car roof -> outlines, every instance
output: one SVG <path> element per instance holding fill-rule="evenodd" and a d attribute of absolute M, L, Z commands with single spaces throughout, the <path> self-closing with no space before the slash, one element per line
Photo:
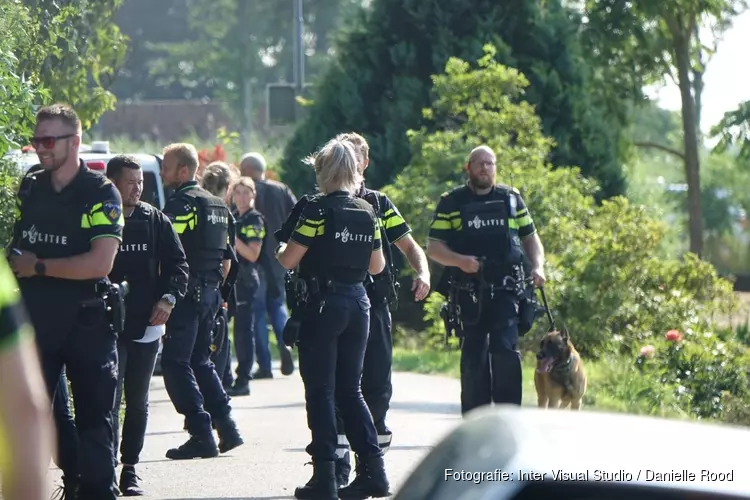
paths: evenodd
<path fill-rule="evenodd" d="M 137 154 L 128 154 L 134 157 L 140 162 L 142 170 L 159 172 L 159 161 L 156 155 L 139 153 Z M 82 152 L 78 154 L 83 161 L 102 161 L 107 162 L 112 158 L 118 155 L 118 153 L 94 153 Z"/>
<path fill-rule="evenodd" d="M 548 410 L 510 406 L 496 406 L 475 411 L 428 454 L 403 485 L 395 499 L 430 500 L 465 498 L 511 498 L 524 485 L 518 481 L 487 481 L 470 485 L 478 494 L 467 495 L 467 481 L 446 481 L 444 469 L 471 471 L 492 471 L 499 469 L 516 474 L 519 470 L 546 473 L 545 480 L 553 480 L 552 471 L 589 472 L 589 481 L 604 475 L 594 475 L 595 470 L 611 474 L 612 483 L 626 483 L 630 486 L 642 485 L 651 488 L 676 488 L 718 494 L 750 496 L 750 470 L 745 455 L 750 443 L 750 430 L 741 427 L 592 411 Z M 701 482 L 702 470 L 714 472 L 735 472 L 731 481 Z M 683 478 L 690 473 L 697 475 L 692 481 Z M 654 473 L 668 473 L 655 481 Z"/>

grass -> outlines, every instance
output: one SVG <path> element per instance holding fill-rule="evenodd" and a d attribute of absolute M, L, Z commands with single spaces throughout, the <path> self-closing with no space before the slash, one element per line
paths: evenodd
<path fill-rule="evenodd" d="M 585 368 L 588 380 L 586 395 L 584 396 L 583 407 L 588 410 L 651 415 L 673 418 L 690 418 L 687 414 L 679 408 L 671 395 L 654 384 L 633 375 L 629 364 L 624 360 L 609 359 L 600 361 L 585 361 Z M 447 351 L 426 349 L 410 349 L 395 346 L 393 354 L 393 370 L 429 374 L 437 374 L 456 378 L 460 378 L 460 351 L 456 350 Z M 536 363 L 534 353 L 526 352 L 523 359 L 523 406 L 536 406 L 536 393 L 533 380 Z"/>

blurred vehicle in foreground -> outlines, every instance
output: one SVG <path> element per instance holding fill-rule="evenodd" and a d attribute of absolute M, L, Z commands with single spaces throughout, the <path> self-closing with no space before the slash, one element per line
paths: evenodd
<path fill-rule="evenodd" d="M 608 500 L 631 499 L 645 500 L 668 499 L 750 499 L 750 463 L 744 454 L 750 445 L 750 430 L 744 428 L 621 414 L 498 406 L 477 410 L 436 445 L 409 476 L 395 495 L 393 500 L 552 500 L 595 499 Z"/>

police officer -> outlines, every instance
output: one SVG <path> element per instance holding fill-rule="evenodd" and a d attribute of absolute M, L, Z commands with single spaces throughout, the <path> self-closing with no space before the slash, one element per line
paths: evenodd
<path fill-rule="evenodd" d="M 33 330 L 30 325 L 17 288 L 17 283 L 4 257 L 0 256 L 0 395 L 0 469 L 3 473 L 3 483 L 0 495 L 9 500 L 42 500 L 47 498 L 49 458 L 52 452 L 54 432 L 51 423 L 49 401 L 34 343 Z"/>
<path fill-rule="evenodd" d="M 125 221 L 123 240 L 110 277 L 113 282 L 128 281 L 130 291 L 126 297 L 127 314 L 124 331 L 118 339 L 119 374 L 117 395 L 112 417 L 116 439 L 119 431 L 119 413 L 124 389 L 126 404 L 120 452 L 123 466 L 118 487 L 124 496 L 139 496 L 144 494 L 135 471 L 144 442 L 148 416 L 149 388 L 164 326 L 177 302 L 185 297 L 188 281 L 188 267 L 185 254 L 179 239 L 169 219 L 158 209 L 140 200 L 143 187 L 143 173 L 137 158 L 120 154 L 108 161 L 107 176 L 114 184 L 122 196 Z"/>
<path fill-rule="evenodd" d="M 255 299 L 259 284 L 259 277 L 257 263 L 261 256 L 262 248 L 266 239 L 266 225 L 263 217 L 254 207 L 255 193 L 255 184 L 251 177 L 242 177 L 233 185 L 232 194 L 234 205 L 238 208 L 236 248 L 240 262 L 239 274 L 235 289 L 236 307 L 234 329 L 235 348 L 238 360 L 237 377 L 233 385 L 228 392 L 232 396 L 242 396 L 250 394 L 249 382 L 252 378 L 251 370 L 254 362 L 255 338 Z"/>
<path fill-rule="evenodd" d="M 222 302 L 220 288 L 229 272 L 233 251 L 229 236 L 229 211 L 223 200 L 211 195 L 196 182 L 195 177 L 199 162 L 196 148 L 189 144 L 171 144 L 164 149 L 161 176 L 165 187 L 174 188 L 175 192 L 165 205 L 164 212 L 172 222 L 186 253 L 190 274 L 188 289 L 184 300 L 178 302 L 168 320 L 162 355 L 162 369 L 166 389 L 177 411 L 186 417 L 190 439 L 180 447 L 168 450 L 166 456 L 173 459 L 211 458 L 242 445 L 243 441 L 232 417 L 228 397 L 210 359 L 211 332 L 216 314 Z M 218 449 L 212 431 L 212 421 L 219 435 Z"/>
<path fill-rule="evenodd" d="M 222 289 L 223 304 L 218 310 L 212 333 L 212 352 L 211 359 L 220 378 L 225 391 L 229 392 L 233 382 L 233 378 L 231 374 L 231 341 L 229 337 L 229 323 L 234 303 L 234 284 L 238 270 L 239 262 L 235 257 Z M 204 168 L 201 178 L 201 186 L 212 195 L 222 199 L 229 205 L 229 189 L 234 181 L 235 173 L 229 165 L 220 161 L 214 161 Z M 236 240 L 236 221 L 234 215 L 230 210 L 230 220 L 229 224 L 230 240 L 233 244 Z"/>
<path fill-rule="evenodd" d="M 78 151 L 82 133 L 80 120 L 70 107 L 58 104 L 39 109 L 33 142 L 42 168 L 30 171 L 23 179 L 18 194 L 18 214 L 14 228 L 10 264 L 19 279 L 19 285 L 35 331 L 46 384 L 50 395 L 54 395 L 64 364 L 74 397 L 79 445 L 78 463 L 65 463 L 64 469 L 66 494 L 69 498 L 105 500 L 117 498 L 111 415 L 115 397 L 117 374 L 117 321 L 108 311 L 122 314 L 121 303 L 115 303 L 117 289 L 108 279 L 121 239 L 124 224 L 120 194 L 111 182 L 99 173 L 91 171 L 79 160 Z"/>
<path fill-rule="evenodd" d="M 390 304 L 397 300 L 397 275 L 389 245 L 394 245 L 403 253 L 416 274 L 411 286 L 415 301 L 422 301 L 430 291 L 430 276 L 428 263 L 424 252 L 411 235 L 411 229 L 393 203 L 384 193 L 366 188 L 364 181 L 357 195 L 370 203 L 379 218 L 386 265 L 384 271 L 368 279 L 366 288 L 371 302 L 369 336 L 363 367 L 361 386 L 364 399 L 372 415 L 378 434 L 378 441 L 385 454 L 391 445 L 392 433 L 386 424 L 386 417 L 392 395 L 391 373 L 392 365 L 392 326 Z M 348 446 L 343 430 L 340 426 L 338 440 L 337 481 L 341 487 L 348 482 L 350 466 Z M 362 175 L 369 165 L 369 146 L 362 135 L 347 132 L 336 137 L 352 144 L 358 157 L 359 171 Z"/>
<path fill-rule="evenodd" d="M 321 195 L 308 200 L 288 243 L 280 243 L 276 256 L 285 269 L 295 269 L 299 264 L 299 274 L 306 282 L 308 290 L 304 308 L 293 313 L 300 321 L 298 342 L 300 371 L 305 387 L 308 423 L 313 439 L 306 451 L 312 456 L 314 471 L 311 480 L 303 487 L 295 489 L 295 497 L 321 499 L 381 497 L 389 494 L 389 487 L 372 417 L 361 396 L 360 381 L 368 334 L 370 302 L 363 284 L 368 272 L 378 275 L 385 266 L 377 217 L 368 203 L 354 196 L 363 181 L 357 167 L 356 153 L 348 142 L 333 139 L 320 150 L 312 161 Z M 337 432 L 334 404 L 338 405 L 345 425 L 348 439 L 361 461 L 356 478 L 350 486 L 337 491 L 335 472 Z"/>
<path fill-rule="evenodd" d="M 518 298 L 523 279 L 519 271 L 524 250 L 532 264 L 531 274 L 536 287 L 544 284 L 544 250 L 527 207 L 517 189 L 496 183 L 495 153 L 488 146 L 480 146 L 471 151 L 465 168 L 469 177 L 466 184 L 442 195 L 429 230 L 427 256 L 447 268 L 438 290 L 442 295 L 454 295 L 461 312 L 459 320 L 462 325 L 461 354 L 461 399 L 462 413 L 492 402 L 521 405 L 522 397 L 522 370 L 520 354 L 517 349 L 518 337 Z M 446 292 L 445 281 L 450 283 L 451 292 Z"/>

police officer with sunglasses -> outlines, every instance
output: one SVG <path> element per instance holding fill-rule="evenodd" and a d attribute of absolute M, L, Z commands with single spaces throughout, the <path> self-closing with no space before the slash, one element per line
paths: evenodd
<path fill-rule="evenodd" d="M 47 389 L 53 398 L 64 364 L 71 384 L 75 406 L 75 422 L 79 439 L 78 450 L 60 449 L 60 466 L 63 471 L 66 498 L 85 500 L 111 500 L 117 497 L 111 416 L 117 381 L 117 341 L 123 309 L 121 289 L 108 279 L 122 236 L 124 223 L 121 197 L 114 185 L 101 174 L 90 170 L 80 161 L 78 153 L 82 132 L 81 123 L 75 111 L 66 105 L 55 104 L 38 110 L 33 141 L 42 168 L 33 168 L 22 180 L 17 199 L 17 217 L 15 222 L 9 262 L 18 279 L 20 289 L 34 329 Z"/>

